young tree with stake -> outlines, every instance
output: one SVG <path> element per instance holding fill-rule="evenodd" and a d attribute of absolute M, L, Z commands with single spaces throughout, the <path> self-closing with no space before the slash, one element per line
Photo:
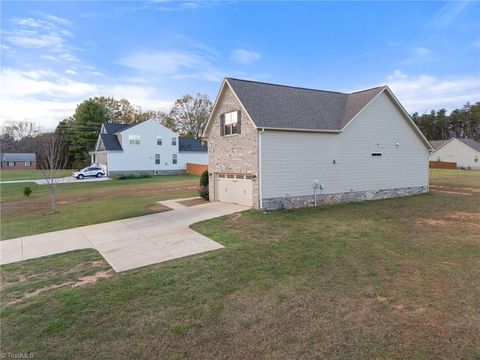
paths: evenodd
<path fill-rule="evenodd" d="M 56 200 L 57 192 L 59 191 L 59 187 L 62 182 L 60 175 L 60 171 L 65 168 L 68 157 L 64 153 L 65 151 L 64 138 L 57 133 L 46 133 L 37 138 L 36 150 L 38 165 L 42 172 L 43 177 L 49 190 L 51 201 L 51 210 L 52 214 L 57 213 Z"/>

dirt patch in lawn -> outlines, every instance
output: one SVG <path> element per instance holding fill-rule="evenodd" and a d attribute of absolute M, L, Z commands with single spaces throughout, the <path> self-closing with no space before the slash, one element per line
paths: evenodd
<path fill-rule="evenodd" d="M 473 192 L 475 193 L 480 192 L 480 188 L 470 187 L 455 187 L 449 186 L 435 185 L 431 185 L 430 188 L 435 191 L 436 190 L 448 190 L 464 192 Z"/>
<path fill-rule="evenodd" d="M 459 223 L 463 223 L 471 229 L 473 230 L 480 229 L 480 212 L 474 212 L 456 211 L 449 214 L 447 214 L 444 218 L 440 219 L 422 219 L 417 221 L 417 224 L 425 225 L 435 227 L 449 227 L 453 228 L 458 227 Z"/>
<path fill-rule="evenodd" d="M 469 212 L 461 211 L 457 211 L 446 216 L 447 218 L 458 219 L 465 219 L 474 221 L 479 223 L 480 225 L 480 212 Z"/>
<path fill-rule="evenodd" d="M 437 192 L 448 194 L 463 195 L 467 196 L 471 196 L 472 194 L 471 192 L 455 191 L 449 190 L 433 189 L 432 187 L 432 191 Z"/>
<path fill-rule="evenodd" d="M 205 200 L 204 199 L 199 197 L 199 198 L 190 199 L 181 201 L 179 201 L 177 202 L 188 207 L 192 206 L 204 204 L 209 202 Z"/>
<path fill-rule="evenodd" d="M 76 287 L 83 286 L 88 284 L 92 284 L 97 283 L 98 279 L 102 279 L 112 277 L 114 274 L 112 270 L 106 271 L 100 271 L 92 275 L 82 277 L 75 281 L 70 281 L 58 284 L 51 285 L 36 289 L 35 291 L 27 293 L 22 297 L 1 305 L 5 306 L 20 303 L 37 296 L 47 291 L 56 289 L 60 288 L 71 287 L 75 288 Z"/>

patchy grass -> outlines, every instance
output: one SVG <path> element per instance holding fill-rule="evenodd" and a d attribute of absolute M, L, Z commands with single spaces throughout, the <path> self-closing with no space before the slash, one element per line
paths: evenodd
<path fill-rule="evenodd" d="M 430 169 L 430 181 L 431 185 L 435 186 L 440 185 L 444 185 L 454 187 L 479 187 L 480 181 L 480 170 L 461 170 L 439 169 Z"/>
<path fill-rule="evenodd" d="M 110 276 L 78 287 L 67 286 L 53 287 L 106 271 L 106 266 L 93 251 L 74 252 L 2 267 L 1 339 L 3 352 L 34 352 L 36 358 L 83 359 L 93 356 L 100 359 L 153 358 L 157 359 L 210 358 L 234 359 L 257 358 L 301 359 L 316 358 L 361 359 L 385 358 L 448 359 L 477 359 L 480 355 L 478 336 L 480 329 L 480 242 L 479 235 L 480 193 L 471 191 L 469 196 L 434 191 L 420 196 L 262 214 L 253 210 L 196 224 L 193 228 L 225 245 L 225 249 Z M 480 182 L 475 185 L 453 185 L 457 187 L 480 188 Z M 29 297 L 25 295 L 49 287 L 49 289 Z M 88 274 L 73 269 L 90 269 Z"/>
<path fill-rule="evenodd" d="M 23 189 L 26 184 L 6 184 L 2 185 L 0 210 L 2 214 L 0 221 L 1 229 L 0 239 L 5 239 L 64 229 L 143 215 L 166 210 L 163 206 L 157 204 L 158 201 L 176 198 L 182 198 L 195 196 L 199 177 L 193 176 L 182 175 L 178 176 L 160 176 L 149 179 L 143 179 L 97 182 L 87 182 L 62 185 L 61 189 L 58 195 L 58 204 L 59 214 L 49 214 L 50 208 L 50 199 L 47 186 L 32 185 L 33 194 L 28 198 L 23 197 Z"/>
<path fill-rule="evenodd" d="M 26 180 L 35 180 L 43 178 L 43 174 L 41 170 L 0 170 L 0 181 Z M 59 172 L 59 177 L 64 177 L 73 175 L 71 169 L 65 169 L 60 171 Z"/>

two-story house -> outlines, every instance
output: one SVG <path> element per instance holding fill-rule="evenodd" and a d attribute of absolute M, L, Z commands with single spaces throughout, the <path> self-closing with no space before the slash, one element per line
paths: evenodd
<path fill-rule="evenodd" d="M 187 163 L 208 164 L 208 154 L 206 148 L 197 140 L 180 136 L 153 119 L 136 124 L 120 124 L 106 123 L 102 124 L 101 131 L 97 141 L 95 151 L 90 153 L 92 158 L 92 164 L 98 164 L 105 168 L 108 175 L 122 174 L 132 172 L 147 172 L 157 174 L 170 174 L 185 172 Z"/>

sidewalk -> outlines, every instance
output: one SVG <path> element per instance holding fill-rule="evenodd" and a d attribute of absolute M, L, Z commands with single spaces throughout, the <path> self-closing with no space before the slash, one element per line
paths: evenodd
<path fill-rule="evenodd" d="M 173 210 L 161 213 L 70 229 L 12 239 L 0 241 L 0 264 L 6 264 L 81 249 L 92 248 L 98 250 L 115 271 L 120 272 L 199 253 L 222 248 L 223 246 L 189 228 L 190 224 L 246 210 L 249 208 L 240 205 L 214 202 L 188 207 L 177 202 L 184 199 L 177 199 L 159 202 Z"/>

